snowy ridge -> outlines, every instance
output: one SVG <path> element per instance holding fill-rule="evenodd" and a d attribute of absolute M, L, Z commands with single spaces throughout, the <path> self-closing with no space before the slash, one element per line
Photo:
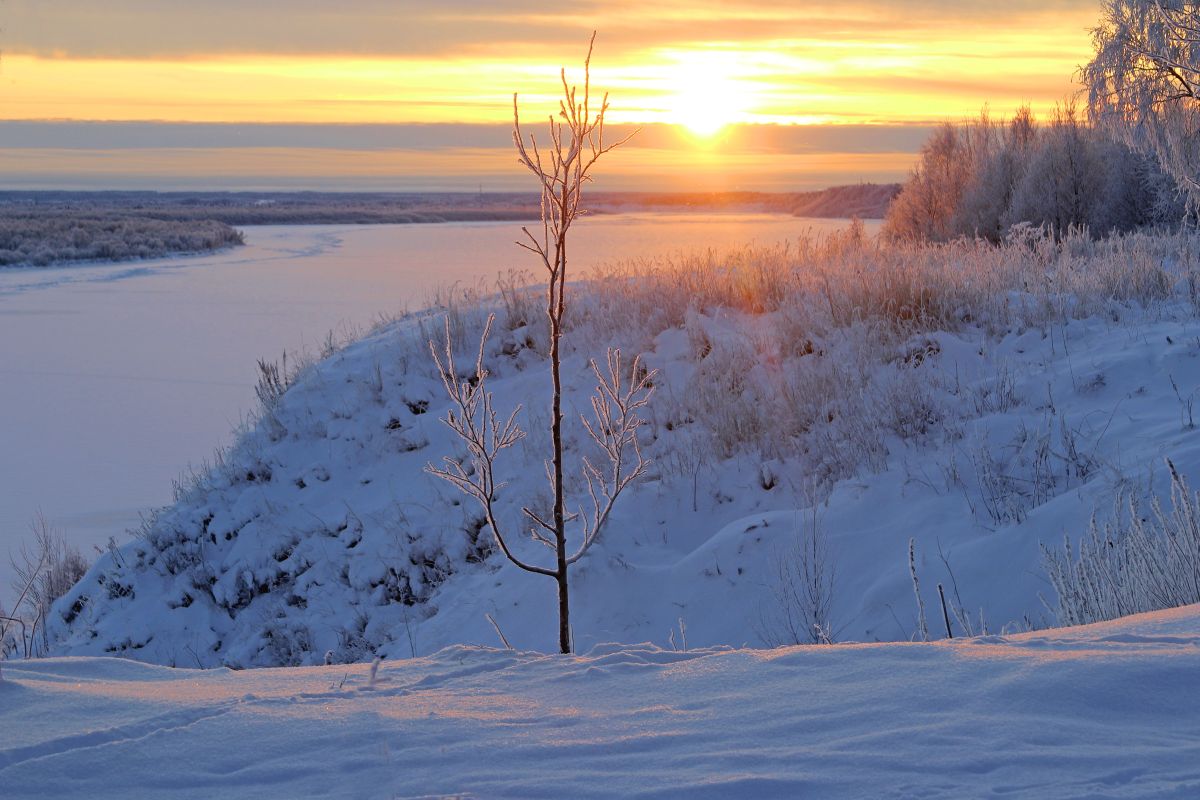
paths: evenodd
<path fill-rule="evenodd" d="M 816 519 L 836 567 L 830 626 L 836 639 L 903 642 L 921 631 L 906 558 L 913 537 L 930 635 L 944 637 L 936 584 L 945 584 L 957 636 L 1052 625 L 1055 599 L 1041 567 L 1041 546 L 1084 534 L 1094 508 L 1104 516 L 1118 497 L 1163 495 L 1166 456 L 1186 475 L 1200 475 L 1200 443 L 1186 416 L 1186 402 L 1199 388 L 1200 329 L 1185 278 L 1166 273 L 1165 244 L 1135 243 L 1115 252 L 1083 242 L 987 250 L 992 262 L 971 266 L 972 251 L 944 249 L 889 267 L 887 252 L 836 240 L 821 250 L 744 253 L 581 285 L 564 373 L 570 405 L 581 411 L 594 382 L 585 359 L 614 342 L 660 371 L 643 444 L 656 469 L 619 504 L 606 536 L 573 571 L 573 621 L 577 650 L 605 641 L 740 647 L 787 642 L 779 602 L 779 568 Z M 511 480 L 498 502 L 511 521 L 541 490 L 546 387 L 537 295 L 509 288 L 499 297 L 402 318 L 308 367 L 210 471 L 194 477 L 133 543 L 105 556 L 57 607 L 51 624 L 62 655 L 121 655 L 180 667 L 302 665 L 424 655 L 454 644 L 496 645 L 489 614 L 518 649 L 551 648 L 553 583 L 515 571 L 496 552 L 475 508 L 421 468 L 460 449 L 439 419 L 447 406 L 425 346 L 448 312 L 459 351 L 468 353 L 489 307 L 501 314 L 486 360 L 499 408 L 523 403 L 528 437 L 500 468 Z M 880 260 L 879 290 L 895 298 L 898 278 L 930 286 L 911 290 L 929 318 L 887 304 L 872 317 L 871 281 L 859 277 L 872 259 Z M 821 282 L 833 268 L 847 283 L 826 296 L 804 284 L 791 293 L 773 287 L 785 280 Z M 587 451 L 579 430 L 567 443 L 574 457 Z M 1038 281 L 1054 288 L 1016 292 L 1004 288 Z M 545 555 L 534 542 L 520 542 L 528 559 Z M 1048 261 L 1065 274 L 1047 281 Z"/>
<path fill-rule="evenodd" d="M 581 656 L 544 655 L 459 645 L 417 659 L 339 666 L 241 671 L 170 669 L 114 659 L 51 659 L 5 663 L 0 690 L 0 785 L 19 797 L 213 797 L 307 796 L 369 798 L 437 796 L 505 797 L 931 797 L 1194 797 L 1200 786 L 1200 609 L 1194 606 L 1077 628 L 923 644 L 862 644 L 753 650 L 719 648 L 673 651 L 650 645 L 602 645 Z"/>

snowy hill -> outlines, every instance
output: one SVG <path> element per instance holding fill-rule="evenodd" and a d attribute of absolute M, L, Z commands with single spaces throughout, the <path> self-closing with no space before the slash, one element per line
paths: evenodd
<path fill-rule="evenodd" d="M 443 796 L 488 797 L 920 797 L 1191 798 L 1200 793 L 1200 607 L 1194 606 L 1077 628 L 923 644 L 869 644 L 756 650 L 706 649 L 673 652 L 648 645 L 604 645 L 577 657 L 455 646 L 425 657 L 359 665 L 240 671 L 171 669 L 112 658 L 52 659 L 6 663 L 0 689 L 0 784 L 10 797 L 303 797 L 388 798 Z"/>
<path fill-rule="evenodd" d="M 621 499 L 606 535 L 573 570 L 573 629 L 578 652 L 607 641 L 742 647 L 806 641 L 812 632 L 795 600 L 806 548 L 815 545 L 830 587 L 825 625 L 836 640 L 897 641 L 946 635 L 936 584 L 944 584 L 954 634 L 1002 633 L 1053 624 L 1057 600 L 1043 568 L 1041 548 L 1085 535 L 1094 508 L 1105 518 L 1119 501 L 1167 496 L 1167 456 L 1183 475 L 1200 475 L 1200 446 L 1189 410 L 1200 383 L 1200 334 L 1189 240 L 1137 237 L 1105 243 L 1031 238 L 1004 246 L 881 246 L 852 232 L 826 241 L 668 261 L 600 275 L 576 288 L 564 374 L 571 408 L 584 411 L 595 380 L 586 361 L 614 343 L 659 371 L 642 445 L 655 464 L 650 477 Z M 495 298 L 471 297 L 395 321 L 297 371 L 281 396 L 265 385 L 263 412 L 212 468 L 182 482 L 176 503 L 149 521 L 140 539 L 104 556 L 54 611 L 50 625 L 62 655 L 115 655 L 181 667 L 301 665 L 429 655 L 450 645 L 498 645 L 492 619 L 515 648 L 548 650 L 554 642 L 553 582 L 517 571 L 498 554 L 476 508 L 422 467 L 463 451 L 439 419 L 448 407 L 426 347 L 448 313 L 459 352 L 470 352 L 489 309 L 500 315 L 485 359 L 500 408 L 523 404 L 527 437 L 500 466 L 510 483 L 497 497 L 503 515 L 516 523 L 522 505 L 543 503 L 547 381 L 539 294 L 508 286 Z M 918 610 L 908 561 L 911 538 L 924 610 Z M 578 425 L 567 443 L 572 458 L 588 452 Z M 546 555 L 537 543 L 521 541 L 529 560 Z"/>

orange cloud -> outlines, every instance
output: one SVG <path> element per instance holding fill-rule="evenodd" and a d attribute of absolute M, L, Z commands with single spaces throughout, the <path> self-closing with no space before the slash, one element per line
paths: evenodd
<path fill-rule="evenodd" d="M 117 0 L 99 6 L 90 0 L 9 0 L 6 7 L 4 77 L 0 89 L 0 118 L 145 119 L 209 121 L 398 122 L 503 122 L 513 89 L 525 91 L 532 113 L 551 110 L 559 63 L 577 64 L 591 26 L 601 28 L 595 71 L 596 82 L 614 92 L 613 121 L 690 123 L 695 129 L 717 130 L 719 123 L 914 122 L 961 117 L 986 102 L 1005 110 L 1027 100 L 1044 107 L 1072 90 L 1073 71 L 1089 54 L 1088 28 L 1097 14 L 1091 2 L 1015 2 L 999 17 L 990 2 L 799 4 L 774 0 L 637 3 L 627 0 L 571 0 L 553 5 L 528 1 L 503 4 L 466 0 L 416 5 L 372 0 L 349 0 L 334 7 L 316 3 L 155 0 Z"/>

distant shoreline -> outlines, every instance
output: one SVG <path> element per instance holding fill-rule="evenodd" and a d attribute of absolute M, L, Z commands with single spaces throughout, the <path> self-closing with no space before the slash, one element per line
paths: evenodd
<path fill-rule="evenodd" d="M 208 219 L 167 220 L 108 210 L 86 210 L 57 207 L 47 207 L 37 212 L 7 209 L 0 213 L 0 268 L 42 268 L 52 266 L 98 262 L 127 262 L 174 256 L 206 254 L 244 244 L 242 233 L 226 223 Z"/>
<path fill-rule="evenodd" d="M 507 192 L 418 192 L 414 193 L 254 192 L 36 191 L 0 191 L 0 217 L 19 217 L 116 215 L 166 221 L 210 220 L 230 225 L 283 224 L 405 224 L 474 221 L 522 221 L 540 218 L 539 198 L 535 193 Z M 899 184 L 864 183 L 806 192 L 773 193 L 761 192 L 593 192 L 586 199 L 592 213 L 616 213 L 634 211 L 736 211 L 825 218 L 881 218 L 900 189 Z"/>
<path fill-rule="evenodd" d="M 344 224 L 356 225 L 476 222 L 530 222 L 540 218 L 539 196 L 531 193 L 435 193 L 0 191 L 0 267 L 36 267 L 101 261 L 118 262 L 207 253 L 243 243 L 236 226 Z M 598 215 L 643 212 L 703 213 L 767 213 L 809 218 L 882 218 L 901 187 L 897 184 L 860 184 L 799 193 L 730 192 L 710 193 L 595 192 L 587 198 L 589 211 Z"/>

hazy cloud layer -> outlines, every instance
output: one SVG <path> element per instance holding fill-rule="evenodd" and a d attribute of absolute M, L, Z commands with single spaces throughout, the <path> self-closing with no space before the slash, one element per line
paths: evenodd
<path fill-rule="evenodd" d="M 1002 6 L 982 0 L 918 0 L 914 2 L 863 2 L 812 4 L 783 0 L 732 3 L 710 0 L 646 3 L 629 0 L 556 0 L 552 3 L 443 0 L 437 3 L 387 0 L 345 0 L 339 3 L 311 0 L 125 0 L 0 0 L 0 43 L 7 52 L 51 56 L 129 58 L 198 57 L 220 54 L 347 54 L 400 56 L 577 49 L 578 39 L 593 27 L 602 30 L 608 52 L 706 42 L 828 38 L 879 41 L 916 36 L 922 32 L 953 30 L 962 26 L 1019 26 L 1023 19 L 1096 8 L 1095 0 L 1014 0 Z"/>
<path fill-rule="evenodd" d="M 680 127 L 647 124 L 612 177 L 616 188 L 808 188 L 837 182 L 902 178 L 933 121 L 967 116 L 988 101 L 999 117 L 1028 100 L 1041 112 L 1071 90 L 1071 71 L 1088 54 L 1086 28 L 1097 12 L 1095 0 L 1013 0 L 998 8 L 994 0 L 804 2 L 800 0 L 575 0 L 494 2 L 489 0 L 107 0 L 0 0 L 0 120 L 0 162 L 0 174 L 10 186 L 181 187 L 434 188 L 520 186 L 508 147 L 511 90 L 521 88 L 527 120 L 553 109 L 557 63 L 576 65 L 589 30 L 601 30 L 596 81 L 614 93 L 613 122 L 673 122 L 699 132 L 729 125 L 715 140 L 690 140 Z M 54 120 L 171 120 L 166 122 L 40 122 Z M 814 125 L 744 125 L 740 123 L 823 123 Z"/>
<path fill-rule="evenodd" d="M 475 190 L 530 190 L 530 178 L 517 164 L 502 126 L 472 125 L 270 125 L 42 122 L 0 122 L 0 169 L 6 188 L 151 189 Z M 928 129 L 914 126 L 742 126 L 726 132 L 720 142 L 720 156 L 679 144 L 679 133 L 668 126 L 646 126 L 633 142 L 611 156 L 599 185 L 611 190 L 804 190 L 842 183 L 897 180 L 905 176 Z"/>
<path fill-rule="evenodd" d="M 105 150 L 191 148 L 305 148 L 365 151 L 410 149 L 435 150 L 466 148 L 507 148 L 512 136 L 508 125 L 460 124 L 284 124 L 0 121 L 0 149 L 24 149 Z M 752 125 L 730 127 L 715 144 L 723 155 L 754 154 L 873 153 L 916 152 L 931 130 L 924 126 L 885 125 L 809 126 Z M 628 147 L 668 150 L 689 148 L 681 133 L 670 125 L 645 125 L 630 142 Z M 611 135 L 621 137 L 635 129 L 628 126 L 612 126 Z"/>
<path fill-rule="evenodd" d="M 0 149 L 0 169 L 6 189 L 113 189 L 202 190 L 455 191 L 532 191 L 536 189 L 507 149 L 470 150 L 463 149 L 384 151 L 371 152 L 297 148 L 159 148 L 114 150 Z M 613 191 L 797 191 L 858 182 L 902 180 L 912 163 L 911 153 L 746 156 L 715 162 L 692 162 L 673 151 L 632 150 L 611 161 L 594 188 Z"/>

